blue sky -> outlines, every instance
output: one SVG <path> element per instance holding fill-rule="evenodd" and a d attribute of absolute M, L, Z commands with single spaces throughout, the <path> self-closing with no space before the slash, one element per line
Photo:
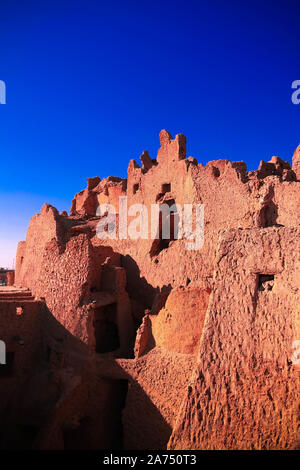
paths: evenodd
<path fill-rule="evenodd" d="M 129 159 L 138 157 L 144 149 L 148 149 L 152 157 L 157 155 L 159 130 L 166 128 L 174 135 L 182 131 L 188 138 L 188 153 L 203 163 L 216 158 L 245 161 L 249 169 L 256 169 L 261 159 L 268 160 L 274 154 L 291 161 L 293 151 L 300 141 L 300 107 L 291 103 L 291 83 L 300 77 L 299 56 L 300 52 L 299 1 L 213 0 L 158 1 L 154 0 L 98 1 L 90 0 L 28 1 L 0 0 L 0 79 L 7 83 L 7 105 L 0 105 L 1 170 L 0 177 L 0 265 L 11 265 L 17 241 L 24 238 L 31 215 L 39 211 L 43 202 L 50 202 L 61 210 L 70 208 L 73 195 L 86 186 L 86 177 L 116 175 L 125 177 Z"/>

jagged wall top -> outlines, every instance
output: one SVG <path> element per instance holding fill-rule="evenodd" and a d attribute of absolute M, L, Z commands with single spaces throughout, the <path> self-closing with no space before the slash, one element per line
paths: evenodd
<path fill-rule="evenodd" d="M 109 177 L 102 180 L 97 176 L 96 177 L 87 179 L 87 188 L 76 195 L 73 202 L 71 213 L 83 212 L 91 215 L 95 212 L 95 208 L 97 204 L 96 197 L 97 193 L 98 203 L 115 201 L 118 194 L 126 194 L 129 181 L 129 196 L 133 186 L 140 187 L 142 175 L 147 173 L 152 169 L 158 168 L 170 178 L 174 177 L 179 172 L 185 179 L 186 171 L 183 169 L 188 169 L 190 165 L 197 171 L 206 178 L 229 178 L 233 169 L 239 180 L 245 183 L 250 180 L 261 180 L 269 176 L 279 177 L 281 181 L 295 181 L 300 180 L 300 144 L 295 151 L 293 158 L 293 167 L 287 162 L 278 157 L 274 156 L 267 162 L 262 159 L 257 170 L 248 172 L 246 164 L 242 161 L 234 162 L 225 159 L 221 159 L 210 161 L 205 166 L 198 162 L 197 159 L 192 157 L 186 158 L 186 137 L 182 134 L 178 134 L 174 139 L 167 130 L 163 129 L 159 134 L 160 142 L 160 147 L 157 154 L 157 158 L 151 158 L 147 150 L 143 151 L 140 157 L 141 165 L 137 163 L 135 159 L 131 159 L 128 166 L 128 180 L 115 177 Z M 183 168 L 181 164 L 182 160 L 186 163 Z M 102 193 L 101 197 L 98 195 Z"/>
<path fill-rule="evenodd" d="M 300 180 L 300 144 L 295 151 L 293 157 L 292 162 L 292 166 L 294 171 L 296 175 L 298 180 Z"/>

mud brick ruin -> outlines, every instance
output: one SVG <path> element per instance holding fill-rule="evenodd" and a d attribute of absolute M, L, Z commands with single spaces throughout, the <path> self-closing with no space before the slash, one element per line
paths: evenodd
<path fill-rule="evenodd" d="M 47 204 L 31 219 L 26 239 L 18 244 L 14 286 L 0 289 L 0 336 L 7 346 L 7 364 L 0 369 L 0 440 L 2 448 L 73 449 L 297 449 L 300 445 L 299 422 L 300 374 L 292 358 L 292 346 L 300 337 L 300 145 L 295 152 L 292 167 L 277 157 L 260 163 L 258 170 L 248 172 L 245 163 L 215 160 L 204 166 L 192 157 L 186 158 L 186 139 L 181 133 L 174 138 L 164 129 L 160 134 L 160 148 L 155 160 L 145 150 L 140 158 L 142 164 L 130 159 L 127 179 L 94 177 L 87 180 L 87 188 L 75 195 L 69 215 Z M 142 202 L 150 210 L 151 204 L 204 204 L 205 224 L 204 246 L 199 250 L 186 250 L 185 239 L 130 239 L 100 240 L 95 231 L 100 218 L 95 213 L 99 204 L 106 203 L 119 207 L 119 196 L 127 195 L 129 205 Z"/>

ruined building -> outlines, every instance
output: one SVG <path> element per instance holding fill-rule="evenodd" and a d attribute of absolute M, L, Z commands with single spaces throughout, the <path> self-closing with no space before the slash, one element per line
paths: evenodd
<path fill-rule="evenodd" d="M 300 339 L 300 148 L 295 151 L 292 168 L 278 157 L 260 163 L 258 170 L 248 172 L 245 163 L 215 160 L 204 166 L 193 157 L 186 158 L 186 139 L 181 133 L 174 138 L 164 129 L 160 134 L 160 146 L 156 160 L 144 150 L 139 163 L 131 159 L 128 168 L 128 179 L 89 177 L 87 188 L 75 195 L 69 215 L 47 204 L 31 220 L 25 241 L 18 243 L 15 286 L 0 290 L 0 337 L 7 345 L 7 364 L 0 367 L 0 443 L 3 448 L 68 449 L 296 449 L 300 446 L 299 423 L 300 376 L 294 347 Z M 204 243 L 200 250 L 186 250 L 186 239 L 177 239 L 172 232 L 168 240 L 162 237 L 133 240 L 129 238 L 100 239 L 95 231 L 102 216 L 96 215 L 99 204 L 109 203 L 119 208 L 119 196 L 127 196 L 127 205 L 143 204 L 150 210 L 152 204 L 202 204 L 204 208 Z"/>

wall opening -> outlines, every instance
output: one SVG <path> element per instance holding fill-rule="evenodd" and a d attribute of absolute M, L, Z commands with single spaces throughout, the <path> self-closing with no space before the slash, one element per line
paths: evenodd
<path fill-rule="evenodd" d="M 264 216 L 265 227 L 270 227 L 276 225 L 276 223 L 278 216 L 278 209 L 276 205 L 272 200 L 265 208 L 263 218 Z"/>
<path fill-rule="evenodd" d="M 270 202 L 260 209 L 258 217 L 258 225 L 261 227 L 270 227 L 276 225 L 276 223 L 278 215 L 278 211 L 277 207 L 272 200 L 271 202 Z"/>
<path fill-rule="evenodd" d="M 219 168 L 212 166 L 213 173 L 216 178 L 219 178 L 220 176 L 220 172 Z"/>
<path fill-rule="evenodd" d="M 258 290 L 261 291 L 270 291 L 273 289 L 274 283 L 274 275 L 272 274 L 259 274 L 258 279 Z"/>
<path fill-rule="evenodd" d="M 164 183 L 163 185 L 162 183 L 161 192 L 161 193 L 165 194 L 169 192 L 171 192 L 171 183 Z"/>
<path fill-rule="evenodd" d="M 156 197 L 156 202 L 157 202 L 162 199 L 165 195 L 166 194 L 171 192 L 171 183 L 163 183 L 161 187 L 161 191 Z"/>
<path fill-rule="evenodd" d="M 94 312 L 94 323 L 95 345 L 95 349 L 96 353 L 104 353 L 111 352 L 116 350 L 120 347 L 120 343 L 118 327 L 117 322 L 117 304 L 115 303 L 102 307 L 96 308 Z"/>
<path fill-rule="evenodd" d="M 179 216 L 174 199 L 171 199 L 164 202 L 166 204 L 171 208 L 173 206 L 168 215 L 161 211 L 159 215 L 159 220 L 158 237 L 153 242 L 150 251 L 150 256 L 153 257 L 158 255 L 162 251 L 168 248 L 171 242 L 178 238 L 179 222 Z M 164 232 L 163 227 L 168 227 L 168 224 L 170 229 L 169 231 L 169 235 L 167 238 L 164 236 Z"/>
<path fill-rule="evenodd" d="M 137 192 L 140 188 L 140 187 L 139 183 L 137 183 L 133 185 L 133 194 L 136 194 Z"/>

